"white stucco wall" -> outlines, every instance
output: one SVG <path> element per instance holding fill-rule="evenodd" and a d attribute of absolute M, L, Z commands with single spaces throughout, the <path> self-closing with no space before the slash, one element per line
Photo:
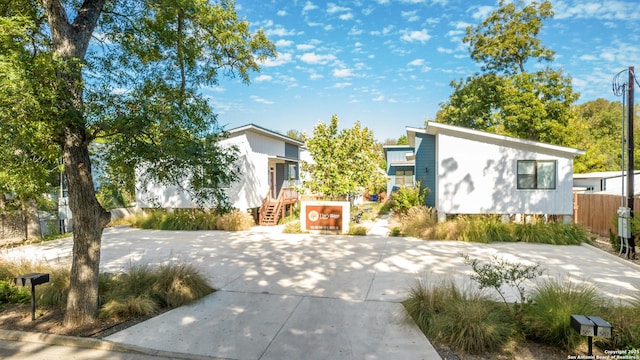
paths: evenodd
<path fill-rule="evenodd" d="M 437 206 L 438 213 L 463 214 L 483 214 L 487 213 L 500 214 L 554 214 L 561 215 L 573 213 L 572 174 L 572 157 L 562 157 L 551 152 L 541 153 L 525 149 L 520 149 L 439 134 L 437 141 Z M 517 190 L 517 160 L 557 160 L 556 190 Z"/>

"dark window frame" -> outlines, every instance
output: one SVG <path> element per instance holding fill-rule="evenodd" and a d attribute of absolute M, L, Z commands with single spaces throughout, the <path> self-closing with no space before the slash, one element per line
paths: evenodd
<path fill-rule="evenodd" d="M 517 177 L 517 190 L 557 190 L 557 160 L 517 160 L 517 167 L 516 171 Z M 550 164 L 552 165 L 553 173 L 553 179 L 546 181 L 552 183 L 548 186 L 544 185 L 545 181 L 540 181 L 542 176 L 546 175 L 542 169 Z M 521 168 L 525 171 L 524 167 L 528 164 L 534 165 L 529 172 L 521 172 Z"/>

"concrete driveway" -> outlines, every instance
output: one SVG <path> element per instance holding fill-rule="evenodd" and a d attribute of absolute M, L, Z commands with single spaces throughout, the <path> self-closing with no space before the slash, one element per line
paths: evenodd
<path fill-rule="evenodd" d="M 103 271 L 120 271 L 137 264 L 157 264 L 172 261 L 186 261 L 198 267 L 210 280 L 217 292 L 191 305 L 176 309 L 108 337 L 109 341 L 157 350 L 229 359 L 439 359 L 438 354 L 406 314 L 400 302 L 406 297 L 406 290 L 420 278 L 435 282 L 451 280 L 462 286 L 473 286 L 468 279 L 472 269 L 463 264 L 462 253 L 486 262 L 495 254 L 517 262 L 535 262 L 541 264 L 547 276 L 595 284 L 606 297 L 627 301 L 640 292 L 640 268 L 589 246 L 557 246 L 514 243 L 480 244 L 444 241 L 429 241 L 381 236 L 354 237 L 299 234 L 283 234 L 273 228 L 256 228 L 248 232 L 199 231 L 189 232 L 149 231 L 125 228 L 106 229 L 103 239 L 101 267 Z M 63 263 L 70 261 L 71 241 L 67 239 L 4 251 L 1 256 L 11 258 L 36 258 Z"/>

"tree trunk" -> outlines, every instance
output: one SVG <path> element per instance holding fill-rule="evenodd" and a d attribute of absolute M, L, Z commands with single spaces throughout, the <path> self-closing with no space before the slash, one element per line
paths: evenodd
<path fill-rule="evenodd" d="M 69 22 L 65 7 L 60 0 L 42 0 L 43 5 L 51 31 L 53 49 L 56 55 L 63 60 L 57 74 L 59 81 L 58 98 L 58 106 L 61 111 L 60 118 L 63 123 L 58 140 L 62 148 L 64 168 L 68 183 L 69 204 L 73 220 L 72 229 L 74 236 L 73 259 L 70 277 L 70 286 L 64 322 L 65 326 L 76 326 L 92 322 L 96 319 L 98 312 L 98 281 L 102 230 L 110 220 L 109 213 L 102 208 L 95 196 L 88 146 L 91 140 L 87 138 L 87 127 L 83 112 L 83 87 L 81 67 L 93 32 L 104 4 L 106 0 L 84 0 L 73 22 Z"/>

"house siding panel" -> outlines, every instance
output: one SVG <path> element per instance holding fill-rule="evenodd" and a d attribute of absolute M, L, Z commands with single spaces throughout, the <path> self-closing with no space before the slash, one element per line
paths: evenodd
<path fill-rule="evenodd" d="M 562 157 L 549 153 L 520 149 L 439 134 L 438 139 L 438 182 L 437 211 L 452 214 L 483 214 L 487 213 L 500 214 L 572 214 L 573 159 L 569 157 Z M 517 190 L 517 160 L 555 160 L 557 164 L 556 190 Z"/>
<path fill-rule="evenodd" d="M 431 190 L 431 194 L 425 199 L 425 204 L 430 207 L 435 207 L 437 202 L 436 179 L 436 174 L 437 170 L 436 163 L 436 138 L 434 135 L 417 133 L 415 141 L 416 150 L 415 161 L 415 178 L 416 182 L 420 182 L 420 186 L 427 187 Z"/>
<path fill-rule="evenodd" d="M 388 176 L 387 187 L 387 193 L 390 194 L 391 193 L 396 182 L 395 176 L 395 172 L 399 167 L 391 165 L 396 162 L 406 162 L 407 158 L 406 157 L 407 153 L 413 153 L 413 148 L 409 146 L 404 147 L 399 147 L 385 148 L 385 154 L 387 165 L 386 172 Z M 409 166 L 403 165 L 401 169 L 413 169 L 413 166 Z"/>
<path fill-rule="evenodd" d="M 247 131 L 246 136 L 248 140 L 251 145 L 251 149 L 255 152 L 269 155 L 279 157 L 285 157 L 285 146 L 283 141 L 268 137 L 251 131 Z"/>
<path fill-rule="evenodd" d="M 288 143 L 285 143 L 285 157 L 289 159 L 293 159 L 298 160 L 299 158 L 299 147 L 296 145 Z"/>

